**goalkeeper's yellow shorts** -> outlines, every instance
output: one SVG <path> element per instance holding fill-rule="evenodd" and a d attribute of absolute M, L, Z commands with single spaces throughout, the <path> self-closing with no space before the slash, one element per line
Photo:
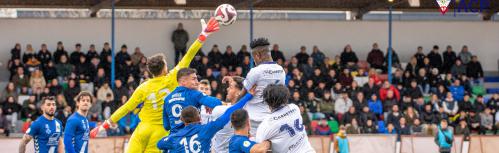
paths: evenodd
<path fill-rule="evenodd" d="M 127 150 L 127 153 L 159 153 L 162 151 L 157 148 L 157 144 L 159 140 L 164 137 L 169 135 L 169 131 L 166 131 L 162 125 L 156 125 L 144 123 L 139 123 L 139 124 L 133 133 L 130 139 Z"/>

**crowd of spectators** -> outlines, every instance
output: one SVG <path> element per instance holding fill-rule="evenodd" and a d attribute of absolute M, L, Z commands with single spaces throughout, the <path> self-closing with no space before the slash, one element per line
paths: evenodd
<path fill-rule="evenodd" d="M 393 77 L 391 84 L 386 78 L 388 58 L 375 42 L 366 60 L 359 60 L 351 45 L 346 45 L 340 55 L 328 57 L 315 45 L 310 52 L 306 46 L 302 46 L 296 55 L 286 57 L 277 44 L 272 45 L 271 53 L 274 61 L 283 66 L 287 73 L 286 83 L 292 96 L 290 102 L 300 106 L 309 133 L 323 135 L 331 134 L 335 122 L 337 126 L 344 126 L 349 134 L 372 133 L 413 134 L 434 134 L 436 126 L 442 119 L 448 120 L 450 126 L 454 129 L 456 134 L 485 133 L 496 133 L 499 126 L 499 94 L 486 95 L 483 91 L 483 71 L 478 58 L 469 51 L 467 46 L 463 46 L 459 53 L 454 52 L 451 46 L 447 46 L 446 51 L 439 53 L 439 46 L 434 46 L 427 55 L 421 46 L 407 64 L 400 61 L 396 51 L 392 50 Z M 40 115 L 39 102 L 43 97 L 52 96 L 57 100 L 56 117 L 64 123 L 67 117 L 74 111 L 75 103 L 74 98 L 81 90 L 93 91 L 96 99 L 88 115 L 89 120 L 97 122 L 105 120 L 120 106 L 125 103 L 135 88 L 143 81 L 151 77 L 146 68 L 147 59 L 137 46 L 131 54 L 125 44 L 115 55 L 116 69 L 116 82 L 110 82 L 112 56 L 110 47 L 107 42 L 99 53 L 93 44 L 89 46 L 88 51 L 82 51 L 82 44 L 76 44 L 72 52 L 67 51 L 62 42 L 58 42 L 56 51 L 49 51 L 46 44 L 42 44 L 38 52 L 29 43 L 23 49 L 19 43 L 11 50 L 11 57 L 8 67 L 10 74 L 9 82 L 0 96 L 0 133 L 21 132 L 15 130 L 24 124 L 28 124 Z M 224 100 L 227 85 L 221 81 L 224 76 L 244 76 L 249 72 L 251 63 L 250 53 L 246 45 L 242 45 L 236 53 L 231 45 L 221 49 L 214 44 L 206 55 L 203 51 L 198 52 L 190 66 L 198 70 L 199 78 L 209 81 L 212 95 Z M 114 131 L 111 135 L 130 134 L 139 121 L 135 113 L 131 113 L 119 121 L 120 130 Z"/>

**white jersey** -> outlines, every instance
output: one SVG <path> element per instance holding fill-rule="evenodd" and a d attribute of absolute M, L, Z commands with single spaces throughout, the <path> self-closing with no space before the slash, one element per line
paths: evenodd
<path fill-rule="evenodd" d="M 211 114 L 208 113 L 206 109 L 207 107 L 203 105 L 202 104 L 200 111 L 201 120 L 201 124 L 207 124 L 209 122 L 213 121 Z"/>
<path fill-rule="evenodd" d="M 234 134 L 234 130 L 231 125 L 231 123 L 227 123 L 224 127 L 224 128 L 217 132 L 215 136 L 212 139 L 212 150 L 217 153 L 228 153 L 229 151 L 229 143 L 230 139 Z M 230 106 L 231 105 L 227 106 L 218 106 L 213 109 L 211 117 L 213 119 L 211 120 L 215 120 L 224 114 L 224 113 Z"/>
<path fill-rule="evenodd" d="M 267 104 L 263 100 L 263 91 L 268 85 L 273 84 L 280 84 L 284 85 L 286 76 L 284 69 L 279 65 L 274 62 L 266 62 L 268 63 L 263 63 L 251 69 L 247 75 L 243 83 L 245 88 L 248 90 L 252 88 L 254 84 L 257 85 L 254 97 L 246 104 L 245 108 L 248 112 L 250 120 L 260 122 L 263 120 L 264 116 L 270 114 L 270 110 Z"/>
<path fill-rule="evenodd" d="M 264 119 L 258 128 L 256 136 L 256 142 L 260 143 L 265 140 L 269 140 L 272 142 L 271 146 L 272 152 L 283 153 L 310 153 L 315 152 L 308 140 L 308 138 L 298 106 L 294 104 L 289 104 L 273 112 Z"/>

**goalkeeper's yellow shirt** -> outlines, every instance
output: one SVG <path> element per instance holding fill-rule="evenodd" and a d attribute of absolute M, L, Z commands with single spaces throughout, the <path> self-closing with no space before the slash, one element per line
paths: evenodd
<path fill-rule="evenodd" d="M 186 54 L 173 70 L 172 70 L 165 76 L 158 77 L 152 78 L 143 83 L 137 87 L 132 95 L 128 101 L 122 106 L 112 114 L 110 118 L 112 122 L 116 123 L 124 116 L 135 109 L 137 106 L 143 102 L 144 104 L 139 114 L 139 118 L 141 123 L 160 125 L 164 124 L 163 123 L 163 110 L 164 98 L 172 91 L 178 86 L 177 77 L 177 73 L 179 69 L 183 68 L 187 68 L 198 51 L 202 46 L 202 42 L 196 40 L 190 47 Z"/>

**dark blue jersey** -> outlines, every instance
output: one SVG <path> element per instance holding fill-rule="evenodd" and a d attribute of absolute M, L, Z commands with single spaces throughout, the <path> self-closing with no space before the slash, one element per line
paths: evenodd
<path fill-rule="evenodd" d="M 30 127 L 26 132 L 26 134 L 32 136 L 34 140 L 35 152 L 48 153 L 56 153 L 58 149 L 59 141 L 61 137 L 62 133 L 62 128 L 63 130 L 62 124 L 60 120 L 53 118 L 55 119 L 50 120 L 46 118 L 43 115 L 39 117 L 30 125 Z"/>
<path fill-rule="evenodd" d="M 164 138 L 158 142 L 158 148 L 167 151 L 171 153 L 180 153 L 197 152 L 210 153 L 211 147 L 211 140 L 215 134 L 225 126 L 230 120 L 230 116 L 235 110 L 240 109 L 253 97 L 251 94 L 247 94 L 236 104 L 227 109 L 225 113 L 216 120 L 203 125 L 196 123 L 190 124 L 181 129 L 177 132 L 169 136 Z"/>
<path fill-rule="evenodd" d="M 184 127 L 183 123 L 180 119 L 180 115 L 183 108 L 190 106 L 196 107 L 196 108 L 200 109 L 201 105 L 204 105 L 208 107 L 213 108 L 216 106 L 221 105 L 221 101 L 217 98 L 206 95 L 201 92 L 197 90 L 190 89 L 182 86 L 179 86 L 171 93 L 165 98 L 163 112 L 163 123 L 165 130 L 170 130 L 170 134 L 176 133 L 180 129 Z"/>

